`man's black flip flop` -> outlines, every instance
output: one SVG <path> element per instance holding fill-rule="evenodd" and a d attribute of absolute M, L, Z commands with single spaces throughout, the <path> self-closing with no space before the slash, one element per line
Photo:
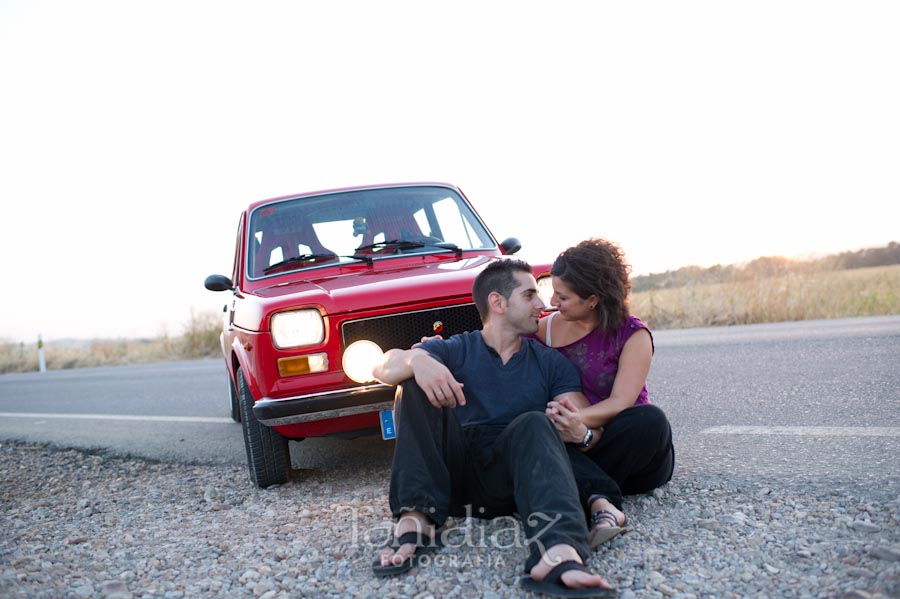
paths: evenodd
<path fill-rule="evenodd" d="M 399 537 L 394 539 L 390 546 L 394 551 L 402 545 L 410 543 L 415 543 L 417 547 L 414 554 L 399 564 L 394 564 L 382 565 L 380 558 L 373 561 L 372 568 L 375 575 L 381 577 L 394 576 L 406 572 L 416 565 L 421 557 L 440 548 L 440 536 L 436 535 L 435 540 L 423 533 L 412 531 L 404 534 Z"/>
<path fill-rule="evenodd" d="M 529 576 L 521 577 L 520 585 L 524 590 L 561 598 L 597 598 L 618 597 L 618 591 L 614 589 L 597 587 L 573 588 L 565 586 L 562 580 L 562 574 L 570 570 L 576 570 L 591 573 L 589 569 L 577 561 L 570 560 L 561 562 L 552 569 L 540 583 Z"/>

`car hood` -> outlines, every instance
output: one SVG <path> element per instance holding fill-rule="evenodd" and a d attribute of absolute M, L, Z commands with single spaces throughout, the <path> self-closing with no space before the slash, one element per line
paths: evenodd
<path fill-rule="evenodd" d="M 336 274 L 331 270 L 308 274 L 309 278 L 284 282 L 254 290 L 252 295 L 266 300 L 268 314 L 291 307 L 314 306 L 323 308 L 326 314 L 334 315 L 362 310 L 375 311 L 384 308 L 413 304 L 425 301 L 432 302 L 470 296 L 473 279 L 495 257 L 482 255 L 464 259 L 430 261 L 416 260 L 412 263 L 404 260 L 402 264 L 394 264 L 387 260 L 375 262 L 373 266 L 354 272 Z"/>

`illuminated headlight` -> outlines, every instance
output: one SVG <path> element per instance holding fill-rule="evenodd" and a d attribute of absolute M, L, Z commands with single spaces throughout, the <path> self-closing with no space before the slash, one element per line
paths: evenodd
<path fill-rule="evenodd" d="M 550 308 L 550 304 L 553 293 L 552 280 L 551 276 L 545 276 L 537 279 L 537 285 L 538 295 L 543 302 L 546 308 Z"/>
<path fill-rule="evenodd" d="M 373 373 L 373 369 L 383 359 L 383 352 L 379 346 L 373 342 L 365 340 L 361 340 L 355 342 L 348 346 L 344 352 L 342 360 L 342 366 L 345 373 L 351 380 L 360 383 L 365 383 L 375 380 Z"/>
<path fill-rule="evenodd" d="M 308 309 L 288 312 L 281 312 L 274 315 L 271 320 L 271 332 L 275 346 L 279 348 L 288 348 L 313 345 L 321 343 L 324 339 L 324 323 L 321 315 L 317 310 Z"/>

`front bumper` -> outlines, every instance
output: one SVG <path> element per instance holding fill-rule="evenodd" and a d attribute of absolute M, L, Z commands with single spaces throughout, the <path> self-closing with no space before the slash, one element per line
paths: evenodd
<path fill-rule="evenodd" d="M 354 415 L 370 412 L 393 409 L 395 387 L 382 384 L 365 386 L 281 399 L 262 398 L 253 405 L 253 414 L 259 422 L 268 426 L 281 426 Z"/>

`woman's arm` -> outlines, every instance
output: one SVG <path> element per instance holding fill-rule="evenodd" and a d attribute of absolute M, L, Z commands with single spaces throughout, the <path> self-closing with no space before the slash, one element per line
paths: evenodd
<path fill-rule="evenodd" d="M 649 372 L 653 351 L 651 335 L 645 328 L 635 332 L 625 345 L 619 357 L 618 368 L 611 393 L 609 398 L 589 407 L 579 410 L 582 421 L 588 426 L 595 428 L 603 426 L 624 410 L 633 406 L 644 386 Z"/>
<path fill-rule="evenodd" d="M 590 427 L 582 421 L 580 414 L 581 409 L 590 405 L 582 393 L 566 393 L 558 396 L 548 404 L 546 412 L 551 421 L 561 436 L 564 442 L 576 444 L 583 451 L 587 451 L 596 445 L 603 433 L 603 427 Z M 592 437 L 586 437 L 588 430 L 592 430 Z M 588 445 L 584 445 L 585 439 L 590 439 Z"/>
<path fill-rule="evenodd" d="M 581 411 L 590 405 L 583 393 L 579 392 L 566 392 L 555 397 L 547 405 L 545 412 L 548 417 L 561 435 L 564 441 L 568 443 L 580 443 L 589 427 L 582 422 Z"/>

